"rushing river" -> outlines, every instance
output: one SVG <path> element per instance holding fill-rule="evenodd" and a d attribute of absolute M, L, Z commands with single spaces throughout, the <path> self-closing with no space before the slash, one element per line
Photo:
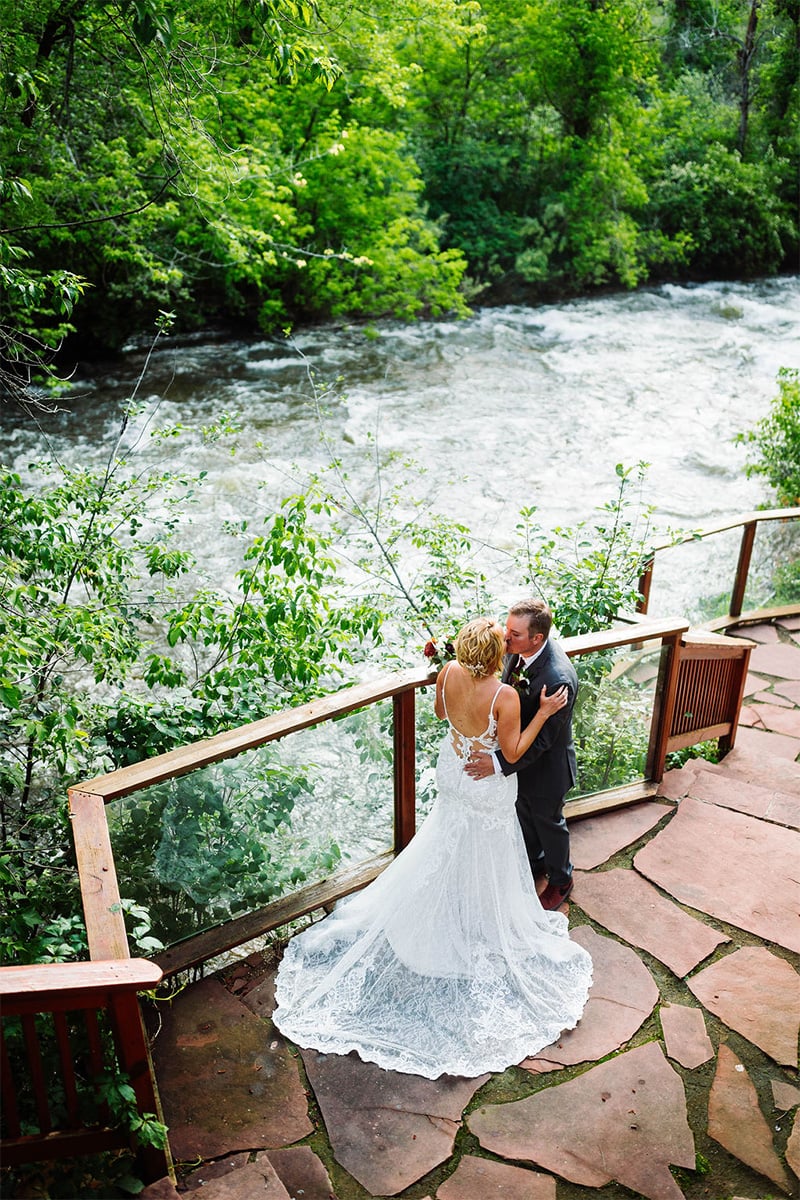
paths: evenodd
<path fill-rule="evenodd" d="M 399 482 L 493 546 L 508 545 L 521 505 L 533 506 L 547 529 L 581 520 L 615 493 L 615 464 L 650 463 L 643 496 L 656 507 L 655 528 L 691 528 L 748 510 L 769 497 L 762 480 L 745 477 L 746 449 L 733 441 L 735 432 L 749 429 L 769 409 L 779 367 L 800 366 L 800 276 L 754 282 L 659 288 L 535 308 L 511 307 L 478 310 L 471 319 L 404 325 L 386 320 L 369 327 L 326 327 L 300 331 L 288 340 L 233 341 L 214 338 L 157 346 L 137 394 L 146 406 L 126 441 L 172 420 L 198 429 L 225 412 L 237 414 L 241 426 L 235 458 L 224 444 L 203 446 L 196 435 L 168 447 L 181 465 L 209 472 L 193 520 L 194 549 L 212 574 L 227 571 L 220 557 L 219 522 L 256 518 L 337 455 L 360 498 L 376 496 L 376 461 L 382 462 L 381 487 Z M 121 402 L 129 396 L 144 365 L 144 352 L 133 349 L 111 368 L 78 368 L 64 412 L 35 421 L 11 422 L 0 433 L 3 460 L 24 473 L 27 463 L 50 448 L 64 461 L 104 462 L 115 442 Z M 330 389 L 320 405 L 313 396 Z"/>

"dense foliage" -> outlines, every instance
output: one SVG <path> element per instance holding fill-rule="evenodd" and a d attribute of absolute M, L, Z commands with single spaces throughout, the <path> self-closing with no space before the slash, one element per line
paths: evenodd
<path fill-rule="evenodd" d="M 73 3 L 0 0 L 2 80 L 0 138 L 0 270 L 3 286 L 0 344 L 7 392 L 44 370 L 51 351 L 73 326 L 83 349 L 114 349 L 149 326 L 159 310 L 175 310 L 179 329 L 236 321 L 272 331 L 298 319 L 462 313 L 471 297 L 524 300 L 659 279 L 769 274 L 797 262 L 798 0 L 568 0 L 535 0 L 515 6 L 500 0 L 380 0 L 357 6 L 330 0 L 249 0 L 176 9 L 157 0 L 79 0 Z"/>
<path fill-rule="evenodd" d="M 748 474 L 763 475 L 775 492 L 778 505 L 787 506 L 800 506 L 800 369 L 781 368 L 778 378 L 778 392 L 767 415 L 751 430 L 738 436 L 738 440 L 749 445 L 755 452 L 746 469 Z"/>

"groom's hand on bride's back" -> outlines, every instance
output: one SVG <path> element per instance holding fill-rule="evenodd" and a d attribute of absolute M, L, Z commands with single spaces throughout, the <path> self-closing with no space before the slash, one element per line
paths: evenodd
<path fill-rule="evenodd" d="M 467 774 L 474 779 L 482 779 L 494 774 L 494 768 L 492 755 L 486 752 L 481 752 L 473 751 L 464 769 Z"/>

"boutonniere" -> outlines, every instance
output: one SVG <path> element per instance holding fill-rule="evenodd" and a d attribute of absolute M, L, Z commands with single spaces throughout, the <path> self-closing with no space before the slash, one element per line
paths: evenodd
<path fill-rule="evenodd" d="M 530 681 L 522 666 L 518 663 L 512 670 L 508 682 L 517 690 L 520 695 L 527 695 L 530 690 Z"/>

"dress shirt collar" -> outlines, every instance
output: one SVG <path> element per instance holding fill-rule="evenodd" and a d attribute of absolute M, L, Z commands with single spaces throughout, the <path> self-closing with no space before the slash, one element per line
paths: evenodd
<path fill-rule="evenodd" d="M 534 662 L 539 658 L 546 648 L 548 644 L 547 638 L 543 643 L 539 650 L 527 658 L 520 656 L 519 666 L 523 671 L 527 672 Z"/>

